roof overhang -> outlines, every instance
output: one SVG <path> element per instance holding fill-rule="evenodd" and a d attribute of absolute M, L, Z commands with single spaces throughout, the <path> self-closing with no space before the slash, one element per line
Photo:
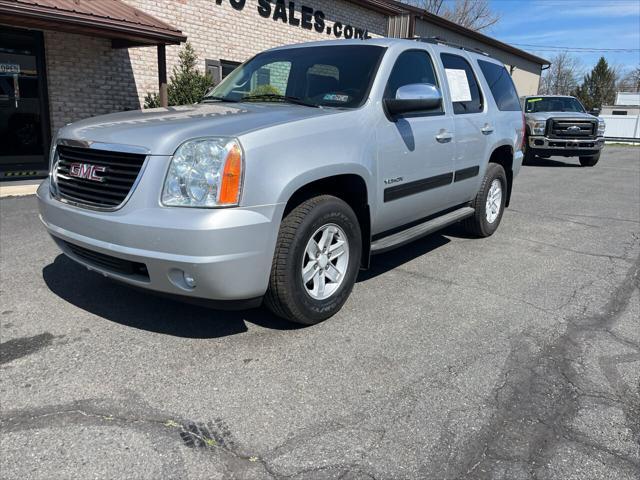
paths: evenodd
<path fill-rule="evenodd" d="M 0 0 L 0 23 L 15 27 L 58 31 L 99 37 L 111 39 L 114 48 L 168 44 L 178 44 L 186 41 L 186 36 L 179 30 L 118 0 L 96 0 L 83 2 L 81 10 L 69 8 L 69 0 Z"/>
<path fill-rule="evenodd" d="M 510 53 L 542 66 L 546 65 L 550 65 L 551 62 L 547 60 L 478 32 L 467 28 L 420 8 L 393 0 L 384 0 L 388 5 L 400 8 L 409 13 L 413 18 L 421 19 L 425 21 L 442 27 L 496 48 Z M 363 3 L 367 3 L 381 0 L 363 0 Z"/>

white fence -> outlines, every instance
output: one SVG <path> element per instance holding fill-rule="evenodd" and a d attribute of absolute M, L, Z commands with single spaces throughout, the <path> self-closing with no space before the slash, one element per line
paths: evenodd
<path fill-rule="evenodd" d="M 620 139 L 634 139 L 639 142 L 640 138 L 640 115 L 633 116 L 611 115 L 602 115 L 600 116 L 606 123 L 605 138 Z"/>

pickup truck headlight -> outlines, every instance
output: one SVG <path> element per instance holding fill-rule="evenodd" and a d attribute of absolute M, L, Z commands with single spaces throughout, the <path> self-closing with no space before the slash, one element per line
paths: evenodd
<path fill-rule="evenodd" d="M 601 119 L 599 119 L 598 128 L 598 132 L 597 136 L 601 137 L 604 136 L 606 125 L 605 121 Z"/>
<path fill-rule="evenodd" d="M 531 124 L 531 129 L 532 135 L 544 135 L 546 128 L 546 122 L 534 122 Z"/>
<path fill-rule="evenodd" d="M 243 162 L 243 153 L 239 142 L 235 139 L 213 137 L 190 140 L 184 143 L 178 148 L 171 160 L 164 186 L 162 196 L 162 205 L 169 206 L 209 208 L 235 206 L 239 203 L 242 184 Z"/>

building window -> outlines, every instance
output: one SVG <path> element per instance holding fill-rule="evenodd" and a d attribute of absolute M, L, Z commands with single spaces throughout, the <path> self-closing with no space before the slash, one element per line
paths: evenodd
<path fill-rule="evenodd" d="M 628 113 L 627 111 L 621 110 L 613 110 L 612 113 L 612 115 L 627 115 Z"/>
<path fill-rule="evenodd" d="M 217 85 L 242 63 L 238 62 L 223 60 L 214 60 L 206 59 L 205 62 L 205 70 L 213 80 L 213 84 Z"/>
<path fill-rule="evenodd" d="M 241 62 L 238 62 L 226 60 L 220 60 L 222 79 L 226 78 L 226 77 L 234 71 L 237 67 L 241 65 Z"/>

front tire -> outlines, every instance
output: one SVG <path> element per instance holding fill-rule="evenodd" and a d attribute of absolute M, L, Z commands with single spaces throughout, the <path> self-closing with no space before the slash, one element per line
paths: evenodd
<path fill-rule="evenodd" d="M 357 217 L 349 205 L 337 197 L 322 195 L 303 202 L 286 215 L 280 227 L 265 304 L 276 315 L 291 321 L 306 325 L 316 324 L 333 316 L 341 309 L 349 296 L 355 283 L 360 266 L 362 247 L 361 231 Z"/>
<path fill-rule="evenodd" d="M 599 161 L 601 153 L 600 152 L 595 155 L 589 156 L 583 156 L 579 157 L 580 164 L 584 167 L 592 167 L 596 165 Z"/>
<path fill-rule="evenodd" d="M 471 204 L 475 211 L 474 215 L 463 221 L 463 226 L 469 234 L 479 237 L 489 237 L 496 231 L 501 221 L 506 203 L 508 183 L 505 171 L 501 165 L 489 162 L 486 173 L 476 197 Z"/>

